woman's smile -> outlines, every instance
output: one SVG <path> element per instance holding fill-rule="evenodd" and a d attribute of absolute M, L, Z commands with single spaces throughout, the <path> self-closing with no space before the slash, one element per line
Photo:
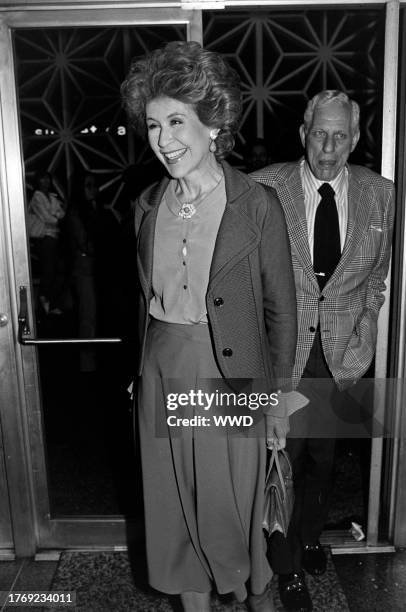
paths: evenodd
<path fill-rule="evenodd" d="M 173 151 L 167 152 L 162 152 L 162 154 L 165 158 L 168 163 L 171 164 L 176 163 L 183 157 L 187 150 L 187 148 L 181 148 L 183 149 L 178 149 Z"/>

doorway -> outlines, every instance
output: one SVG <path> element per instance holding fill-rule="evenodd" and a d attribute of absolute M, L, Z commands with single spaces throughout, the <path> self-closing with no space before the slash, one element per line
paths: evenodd
<path fill-rule="evenodd" d="M 142 514 L 141 487 L 136 471 L 137 450 L 133 445 L 132 403 L 127 388 L 132 378 L 136 356 L 133 338 L 136 318 L 129 269 L 134 252 L 127 225 L 132 200 L 156 170 L 146 154 L 146 149 L 128 129 L 121 105 L 119 89 L 132 57 L 171 40 L 189 39 L 196 28 L 196 12 L 183 10 L 87 9 L 43 11 L 36 9 L 22 13 L 4 12 L 3 26 L 8 35 L 0 41 L 2 58 L 7 58 L 3 77 L 2 109 L 8 204 L 5 223 L 9 265 L 11 309 L 19 320 L 18 339 L 14 356 L 21 373 L 14 385 L 20 399 L 2 403 L 2 419 L 19 439 L 21 450 L 28 460 L 24 472 L 15 457 L 15 476 L 28 493 L 25 505 L 17 490 L 11 504 L 11 513 L 29 523 L 30 541 L 17 529 L 13 535 L 16 554 L 28 555 L 42 548 L 95 547 L 118 547 L 126 545 L 128 531 L 139 526 Z M 58 212 L 58 223 L 41 235 L 32 227 L 32 216 L 44 190 Z M 10 422 L 16 402 L 21 407 L 19 427 Z M 80 209 L 92 181 L 87 217 Z M 86 225 L 86 249 L 80 251 L 77 243 Z M 2 534 L 2 545 L 10 544 L 9 533 Z"/>
<path fill-rule="evenodd" d="M 41 258 L 38 238 L 27 235 L 28 207 L 34 192 L 36 172 L 46 167 L 52 173 L 52 188 L 66 213 L 75 196 L 76 179 L 88 173 L 95 179 L 100 203 L 110 231 L 117 227 L 116 237 L 107 239 L 109 249 L 126 247 L 121 238 L 129 205 L 145 177 L 155 176 L 156 171 L 144 146 L 129 135 L 119 102 L 118 88 L 132 56 L 173 38 L 204 40 L 206 47 L 219 50 L 222 44 L 232 63 L 246 76 L 245 89 L 266 86 L 254 56 L 271 57 L 276 65 L 268 84 L 283 77 L 276 53 L 281 40 L 286 46 L 283 59 L 294 82 L 295 104 L 290 104 L 280 83 L 269 100 L 255 101 L 246 94 L 245 124 L 238 140 L 234 162 L 240 166 L 249 134 L 272 130 L 272 114 L 286 113 L 288 134 L 281 134 L 286 147 L 305 96 L 301 86 L 300 44 L 307 54 L 307 34 L 319 24 L 322 32 L 336 27 L 346 44 L 357 46 L 357 41 L 347 37 L 354 31 L 344 10 L 278 12 L 212 11 L 202 12 L 171 8 L 151 9 L 81 8 L 78 1 L 76 9 L 41 10 L 40 3 L 18 14 L 9 9 L 2 12 L 3 35 L 0 41 L 2 68 L 2 164 L 5 241 L 9 298 L 6 310 L 12 311 L 15 322 L 22 312 L 31 334 L 23 333 L 25 346 L 16 345 L 17 330 L 8 333 L 11 366 L 3 377 L 6 400 L 0 408 L 7 453 L 14 448 L 25 458 L 21 465 L 14 455 L 4 468 L 11 477 L 10 512 L 14 518 L 14 543 L 19 554 L 30 554 L 39 548 L 125 546 L 127 523 L 140 520 L 140 489 L 130 465 L 136 451 L 132 446 L 130 403 L 126 391 L 134 357 L 133 333 L 135 314 L 131 306 L 131 293 L 119 297 L 113 287 L 117 279 L 112 265 L 109 282 L 95 291 L 105 311 L 99 315 L 97 333 L 81 335 L 77 288 L 71 281 L 71 253 L 67 226 L 61 227 L 54 287 L 59 297 L 46 313 L 41 300 Z M 373 114 L 377 99 L 365 92 L 369 113 L 364 162 L 378 169 L 380 144 L 372 135 L 381 133 L 380 115 Z M 364 25 L 376 37 L 383 36 L 383 8 L 369 11 L 368 18 L 376 27 Z M 311 46 L 314 62 L 306 67 L 318 84 L 316 45 Z M 360 81 L 347 62 L 340 75 L 349 74 L 356 89 Z M 379 483 L 375 508 L 374 537 L 378 534 Z M 371 58 L 364 65 L 365 70 L 373 68 L 375 47 L 371 42 Z M 137 167 L 143 168 L 136 182 L 127 180 Z M 11 542 L 11 520 L 3 541 Z M 382 448 L 378 463 L 374 457 L 375 473 L 381 469 Z M 327 60 L 319 73 L 328 78 Z M 378 66 L 377 81 L 382 81 L 382 66 Z M 341 49 L 350 58 L 353 49 Z M 109 256 L 100 268 L 112 264 Z M 362 11 L 352 11 L 359 21 Z M 320 88 L 331 84 L 322 80 Z M 127 260 L 132 251 L 129 242 Z"/>

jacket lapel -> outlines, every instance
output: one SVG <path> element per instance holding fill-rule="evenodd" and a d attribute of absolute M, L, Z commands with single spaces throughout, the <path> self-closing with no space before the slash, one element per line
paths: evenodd
<path fill-rule="evenodd" d="M 239 200 L 249 198 L 248 193 L 252 188 L 247 179 L 237 171 L 233 170 L 227 163 L 222 163 L 225 179 L 226 196 L 227 200 L 226 205 L 217 236 L 210 270 L 209 287 L 214 281 L 218 281 L 229 269 L 233 265 L 255 246 L 260 238 L 254 224 L 244 215 L 239 211 Z"/>
<path fill-rule="evenodd" d="M 357 174 L 357 170 L 350 167 L 349 172 L 348 205 L 348 218 L 347 235 L 343 251 L 343 259 L 347 259 L 351 258 L 353 249 L 357 247 L 361 238 L 364 234 L 369 224 L 370 215 L 372 209 L 370 200 L 367 196 L 364 187 Z"/>
<path fill-rule="evenodd" d="M 354 251 L 359 245 L 368 227 L 371 211 L 371 207 L 369 199 L 366 194 L 364 186 L 359 179 L 357 168 L 349 166 L 348 199 L 348 217 L 346 237 L 343 250 L 342 255 L 336 269 L 326 285 L 326 288 L 331 283 L 341 274 L 343 269 L 347 267 L 348 262 L 352 260 Z"/>
<path fill-rule="evenodd" d="M 292 250 L 308 275 L 310 279 L 317 289 L 319 289 L 317 279 L 314 273 L 309 246 L 308 234 L 303 190 L 300 173 L 300 162 L 287 166 L 290 170 L 290 175 L 281 178 L 280 182 L 275 185 L 278 196 L 284 209 Z"/>
<path fill-rule="evenodd" d="M 137 261 L 139 280 L 144 293 L 149 300 L 151 296 L 153 256 L 155 229 L 157 216 L 159 208 L 159 204 L 164 194 L 170 179 L 165 176 L 160 183 L 152 188 L 145 196 L 141 196 L 139 204 L 140 208 L 144 211 L 142 217 L 138 232 L 137 249 Z"/>

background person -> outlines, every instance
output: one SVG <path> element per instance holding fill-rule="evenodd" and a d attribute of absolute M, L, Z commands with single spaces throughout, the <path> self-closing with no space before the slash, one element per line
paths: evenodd
<path fill-rule="evenodd" d="M 138 403 L 145 508 L 147 556 L 150 585 L 161 591 L 180 595 L 185 611 L 210 611 L 210 592 L 214 586 L 220 594 L 233 592 L 241 601 L 246 595 L 245 584 L 248 580 L 251 592 L 248 602 L 251 610 L 265 612 L 275 610 L 268 589 L 271 573 L 265 554 L 262 521 L 266 455 L 265 418 L 260 417 L 255 435 L 220 435 L 212 428 L 189 427 L 177 432 L 167 426 L 159 438 L 156 424 L 165 426 L 167 413 L 165 403 L 172 380 L 181 381 L 184 390 L 214 391 L 220 378 L 265 378 L 267 392 L 278 389 L 280 382 L 290 377 L 296 342 L 296 317 L 295 294 L 284 216 L 274 195 L 222 161 L 233 145 L 241 110 L 241 97 L 237 76 L 218 54 L 203 50 L 197 42 L 175 42 L 135 60 L 121 89 L 129 117 L 137 130 L 147 132 L 150 145 L 169 176 L 143 193 L 136 204 L 135 221 L 138 244 L 138 269 L 141 295 L 139 311 L 141 352 Z M 267 440 L 284 444 L 286 419 L 281 404 L 267 417 Z"/>
<path fill-rule="evenodd" d="M 124 324 L 121 315 L 122 305 L 118 278 L 121 273 L 122 262 L 120 225 L 116 217 L 105 205 L 100 193 L 96 175 L 91 172 L 86 172 L 74 179 L 75 188 L 73 192 L 67 220 L 68 238 L 70 249 L 70 262 L 71 278 L 77 314 L 79 338 L 90 338 L 106 336 L 113 337 L 119 335 Z M 96 370 L 95 350 L 91 347 L 83 347 L 81 351 L 80 365 L 82 373 Z M 111 362 L 108 367 L 110 375 L 114 366 Z"/>
<path fill-rule="evenodd" d="M 303 385 L 310 379 L 316 382 L 303 388 L 304 395 L 312 394 L 310 404 L 291 418 L 291 435 L 286 445 L 293 462 L 295 486 L 295 505 L 287 539 L 276 533 L 271 539 L 272 568 L 279 574 L 279 588 L 282 602 L 288 610 L 311 610 L 312 605 L 304 580 L 303 567 L 313 575 L 322 575 L 326 568 L 326 558 L 319 540 L 328 512 L 328 503 L 334 459 L 335 440 L 318 429 L 318 437 L 312 436 L 318 421 L 324 422 L 328 431 L 328 418 L 334 416 L 330 408 L 343 402 L 337 391 L 350 387 L 363 376 L 371 364 L 376 346 L 378 314 L 384 300 L 385 279 L 388 271 L 394 210 L 394 184 L 367 168 L 346 164 L 359 139 L 359 105 L 341 91 L 327 90 L 319 93 L 308 102 L 299 136 L 307 156 L 297 162 L 274 164 L 254 173 L 253 178 L 276 189 L 285 213 L 290 238 L 297 297 L 298 339 L 293 379 Z"/>
<path fill-rule="evenodd" d="M 247 173 L 256 171 L 271 163 L 271 157 L 265 139 L 261 138 L 256 138 L 252 140 L 247 142 L 245 148 L 245 153 L 244 160 Z"/>
<path fill-rule="evenodd" d="M 48 170 L 38 170 L 34 180 L 35 190 L 28 206 L 45 225 L 44 236 L 38 239 L 39 245 L 40 277 L 39 300 L 45 313 L 61 314 L 58 300 L 62 290 L 61 282 L 58 278 L 59 246 L 60 222 L 66 214 L 62 203 L 52 189 L 52 176 Z"/>
<path fill-rule="evenodd" d="M 88 172 L 74 180 L 75 188 L 72 198 L 67 219 L 68 240 L 70 249 L 70 265 L 71 279 L 78 325 L 78 333 L 80 338 L 95 338 L 97 334 L 97 314 L 96 261 L 96 249 L 99 199 L 96 178 L 92 173 Z M 80 372 L 93 372 L 97 369 L 96 358 L 96 353 L 94 348 L 85 346 L 80 348 Z"/>

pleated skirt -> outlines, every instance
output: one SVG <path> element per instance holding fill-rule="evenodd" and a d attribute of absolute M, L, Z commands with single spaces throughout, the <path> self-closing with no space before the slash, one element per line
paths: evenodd
<path fill-rule="evenodd" d="M 247 582 L 253 593 L 262 593 L 272 575 L 266 556 L 266 545 L 262 528 L 263 499 L 266 455 L 264 424 L 262 418 L 254 436 L 238 434 L 232 428 L 198 425 L 167 425 L 176 418 L 190 418 L 199 415 L 211 420 L 213 413 L 190 404 L 169 409 L 168 399 L 169 393 L 214 392 L 221 377 L 214 358 L 208 326 L 170 324 L 153 320 L 148 329 L 144 366 L 139 388 L 138 405 L 145 516 L 147 561 L 150 585 L 167 594 L 177 594 L 187 591 L 208 592 L 214 587 L 220 594 L 231 592 Z"/>

